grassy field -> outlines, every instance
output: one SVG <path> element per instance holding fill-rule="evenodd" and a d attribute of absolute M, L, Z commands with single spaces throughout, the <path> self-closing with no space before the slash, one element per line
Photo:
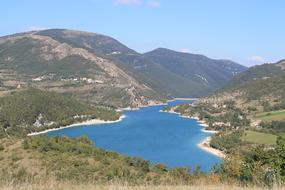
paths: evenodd
<path fill-rule="evenodd" d="M 243 187 L 231 185 L 218 185 L 206 186 L 202 185 L 194 186 L 129 186 L 113 185 L 109 186 L 85 185 L 50 185 L 37 186 L 31 185 L 23 185 L 19 186 L 13 186 L 15 187 L 8 186 L 4 186 L 0 187 L 1 190 L 71 190 L 69 189 L 76 190 L 264 190 L 269 188 L 248 187 Z M 272 190 L 285 190 L 285 188 L 283 187 L 273 187 Z"/>
<path fill-rule="evenodd" d="M 285 120 L 285 110 L 278 110 L 280 111 L 264 112 L 253 115 L 253 118 L 259 120 L 266 121 L 281 120 Z"/>
<path fill-rule="evenodd" d="M 272 145 L 276 144 L 276 141 L 277 137 L 275 135 L 263 133 L 252 131 L 246 131 L 244 137 L 243 135 L 242 140 L 249 142 L 255 143 L 259 144 Z"/>

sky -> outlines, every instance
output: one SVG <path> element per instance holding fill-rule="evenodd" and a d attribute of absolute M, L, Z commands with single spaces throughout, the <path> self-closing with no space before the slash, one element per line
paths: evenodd
<path fill-rule="evenodd" d="M 160 47 L 168 48 L 178 51 L 205 55 L 212 58 L 219 59 L 230 59 L 246 66 L 250 66 L 267 62 L 274 62 L 285 58 L 285 0 L 0 0 L 0 36 L 26 31 L 33 30 L 56 28 L 74 29 L 98 33 L 113 37 L 133 49 L 141 53 L 147 52 Z"/>

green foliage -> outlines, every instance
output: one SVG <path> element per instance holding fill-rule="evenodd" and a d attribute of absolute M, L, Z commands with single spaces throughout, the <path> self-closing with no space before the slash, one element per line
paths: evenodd
<path fill-rule="evenodd" d="M 280 177 L 282 181 L 285 181 L 285 136 L 284 134 L 279 136 L 278 135 L 276 146 L 276 155 L 277 153 L 275 160 L 276 158 L 276 166 L 277 172 L 276 170 L 278 177 Z"/>
<path fill-rule="evenodd" d="M 94 153 L 94 144 L 86 137 L 80 137 L 76 139 L 72 139 L 65 137 L 61 137 L 49 138 L 46 136 L 36 136 L 38 137 L 24 139 L 23 146 L 26 149 L 35 149 L 39 151 L 40 152 L 50 152 L 52 151 L 64 153 L 81 154 L 83 154 L 90 155 Z"/>
<path fill-rule="evenodd" d="M 232 153 L 236 151 L 238 147 L 242 145 L 243 143 L 240 138 L 241 138 L 243 133 L 240 131 L 237 131 L 233 132 L 217 134 L 213 136 L 211 141 L 210 144 L 211 147 L 218 149 L 227 153 Z"/>
<path fill-rule="evenodd" d="M 161 173 L 162 172 L 166 172 L 168 169 L 166 165 L 162 164 L 157 164 L 153 165 L 152 169 L 153 171 Z"/>
<path fill-rule="evenodd" d="M 281 135 L 277 138 L 277 142 L 274 149 L 270 149 L 266 148 L 262 145 L 253 148 L 245 154 L 241 154 L 237 151 L 226 158 L 220 167 L 216 166 L 213 171 L 217 174 L 221 175 L 224 181 L 231 179 L 235 179 L 235 180 L 245 184 L 252 184 L 259 185 L 272 186 L 275 184 L 284 184 L 285 182 L 285 135 Z"/>

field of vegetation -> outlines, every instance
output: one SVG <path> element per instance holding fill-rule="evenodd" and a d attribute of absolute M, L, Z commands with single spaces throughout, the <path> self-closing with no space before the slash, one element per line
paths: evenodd
<path fill-rule="evenodd" d="M 245 132 L 241 139 L 248 142 L 260 144 L 269 145 L 274 145 L 276 144 L 277 136 L 275 135 L 269 134 L 253 131 L 245 131 Z"/>
<path fill-rule="evenodd" d="M 254 187 L 244 187 L 232 185 L 203 185 L 181 186 L 148 186 L 149 185 L 141 186 L 131 186 L 118 184 L 106 185 L 102 186 L 98 185 L 73 185 L 69 184 L 37 185 L 32 185 L 28 184 L 23 186 L 4 186 L 2 189 L 0 185 L 0 189 L 7 190 L 71 190 L 69 189 L 76 190 L 266 190 L 269 188 Z M 272 187 L 274 188 L 270 188 L 272 190 L 281 190 L 284 188 Z"/>
<path fill-rule="evenodd" d="M 253 117 L 254 119 L 261 120 L 266 122 L 271 121 L 281 120 L 285 120 L 285 110 L 278 110 L 278 111 L 262 112 L 263 113 L 254 114 Z"/>

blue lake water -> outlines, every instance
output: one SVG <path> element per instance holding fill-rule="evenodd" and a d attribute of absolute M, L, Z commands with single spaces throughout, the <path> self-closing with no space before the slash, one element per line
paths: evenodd
<path fill-rule="evenodd" d="M 153 163 L 162 163 L 170 167 L 189 167 L 193 168 L 199 165 L 203 171 L 209 171 L 215 163 L 220 163 L 221 159 L 199 148 L 197 144 L 210 135 L 209 133 L 202 132 L 203 127 L 194 119 L 182 118 L 175 114 L 158 112 L 167 105 L 160 105 L 142 108 L 139 110 L 129 111 L 125 111 L 122 113 L 126 116 L 121 122 L 106 124 L 84 126 L 80 126 L 72 128 L 66 128 L 61 130 L 49 132 L 47 136 L 63 136 L 76 137 L 84 135 L 89 137 L 93 141 L 97 147 L 118 152 L 130 156 L 134 156 L 149 160 Z M 176 101 L 169 102 L 168 105 L 174 105 L 192 101 L 180 100 L 174 100 Z"/>

